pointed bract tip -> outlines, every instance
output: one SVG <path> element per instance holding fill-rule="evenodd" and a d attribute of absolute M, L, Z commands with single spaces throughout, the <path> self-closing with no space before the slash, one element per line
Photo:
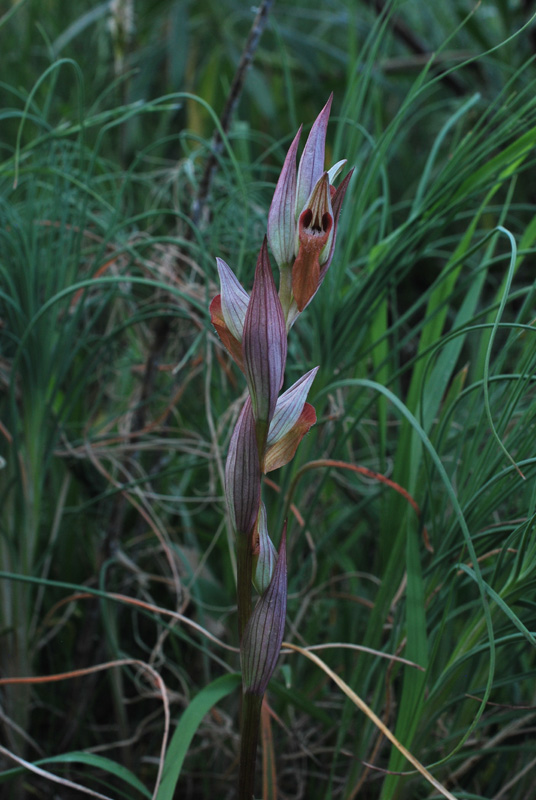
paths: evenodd
<path fill-rule="evenodd" d="M 251 408 L 251 400 L 249 396 L 244 403 L 231 438 L 225 469 L 225 493 L 233 527 L 238 535 L 251 535 L 258 517 L 260 500 L 260 469 L 255 430 L 255 425 Z"/>
<path fill-rule="evenodd" d="M 243 686 L 244 691 L 262 697 L 273 673 L 278 659 L 284 632 L 286 612 L 287 594 L 286 533 L 287 524 L 285 520 L 277 560 L 269 586 L 259 600 L 246 626 L 241 647 Z"/>
<path fill-rule="evenodd" d="M 311 192 L 324 170 L 325 150 L 325 141 L 333 94 L 330 97 L 322 110 L 318 115 L 313 124 L 306 142 L 300 161 L 298 171 L 296 197 L 295 217 L 296 221 L 304 209 Z"/>
<path fill-rule="evenodd" d="M 267 429 L 273 415 L 277 398 L 282 385 L 287 352 L 287 343 L 285 321 L 281 304 L 275 285 L 267 248 L 267 240 L 265 236 L 258 258 L 253 288 L 244 323 L 243 338 L 244 367 L 252 401 L 253 411 L 256 422 Z"/>
<path fill-rule="evenodd" d="M 302 127 L 301 125 L 287 153 L 276 187 L 268 215 L 268 239 L 272 252 L 277 264 L 280 268 L 290 264 L 293 258 L 294 238 L 294 217 L 296 198 L 296 165 L 297 151 Z"/>

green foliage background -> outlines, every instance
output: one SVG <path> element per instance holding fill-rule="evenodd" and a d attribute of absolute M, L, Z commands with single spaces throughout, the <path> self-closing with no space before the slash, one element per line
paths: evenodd
<path fill-rule="evenodd" d="M 0 86 L 0 570 L 0 669 L 3 679 L 84 672 L 56 682 L 1 686 L 0 792 L 15 796 L 78 798 L 81 791 L 16 765 L 8 751 L 56 776 L 113 798 L 151 797 L 164 762 L 159 798 L 234 798 L 238 733 L 237 655 L 188 625 L 188 619 L 231 648 L 236 646 L 234 547 L 225 519 L 221 471 L 245 384 L 211 330 L 207 305 L 217 292 L 216 255 L 224 257 L 249 289 L 272 193 L 286 150 L 300 122 L 309 127 L 332 90 L 335 96 L 327 147 L 329 164 L 343 157 L 356 168 L 342 214 L 335 258 L 321 291 L 290 333 L 287 385 L 317 363 L 320 367 L 311 395 L 319 421 L 266 493 L 270 530 L 275 541 L 289 513 L 289 592 L 287 641 L 304 646 L 334 643 L 319 654 L 368 704 L 455 797 L 520 800 L 534 792 L 535 512 L 535 242 L 536 42 L 531 3 L 502 0 L 389 3 L 342 0 L 274 3 L 230 128 L 204 213 L 196 224 L 191 213 L 218 122 L 254 16 L 250 5 L 233 0 L 136 0 L 133 30 L 114 28 L 114 4 L 25 0 L 4 8 L 0 31 L 3 68 Z M 297 654 L 284 655 L 269 688 L 278 798 L 401 800 L 439 796 L 318 668 Z M 172 737 L 165 763 L 160 750 L 165 727 L 157 672 L 168 687 Z M 341 467 L 304 468 L 318 458 L 366 468 L 369 476 Z M 418 516 L 405 497 L 369 474 L 380 473 L 410 494 L 421 510 Z M 259 795 L 270 799 L 270 771 L 259 763 Z M 421 671 L 379 655 L 397 654 L 425 668 Z M 94 673 L 91 668 L 119 660 L 126 663 Z"/>

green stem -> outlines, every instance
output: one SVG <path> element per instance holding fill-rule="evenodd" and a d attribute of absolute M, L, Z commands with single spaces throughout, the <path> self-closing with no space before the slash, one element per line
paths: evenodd
<path fill-rule="evenodd" d="M 242 697 L 241 722 L 241 739 L 240 756 L 239 779 L 238 800 L 254 800 L 254 785 L 256 761 L 256 755 L 258 742 L 262 701 L 262 697 L 245 691 Z"/>
<path fill-rule="evenodd" d="M 241 706 L 239 780 L 238 800 L 252 800 L 254 788 L 256 757 L 262 698 L 247 692 L 243 692 Z M 237 594 L 239 629 L 240 642 L 242 642 L 244 631 L 252 611 L 251 583 L 252 571 L 252 548 L 250 535 L 238 534 L 237 539 Z"/>
<path fill-rule="evenodd" d="M 239 639 L 241 643 L 245 627 L 251 615 L 252 603 L 251 595 L 252 575 L 252 553 L 251 536 L 240 533 L 237 536 L 237 598 L 239 630 Z"/>

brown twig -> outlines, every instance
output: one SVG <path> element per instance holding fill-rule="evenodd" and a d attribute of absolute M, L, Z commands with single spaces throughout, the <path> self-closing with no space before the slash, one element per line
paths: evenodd
<path fill-rule="evenodd" d="M 225 135 L 229 129 L 232 117 L 242 92 L 247 72 L 255 54 L 261 35 L 265 27 L 274 0 L 263 0 L 259 8 L 248 37 L 223 110 L 220 119 L 221 129 Z M 160 360 L 165 352 L 171 328 L 170 317 L 163 317 L 156 322 L 151 348 L 146 361 L 138 408 L 133 417 L 133 430 L 142 430 L 145 424 L 145 413 L 148 400 L 152 394 L 154 380 Z M 223 141 L 220 131 L 216 130 L 213 136 L 211 151 L 206 163 L 197 193 L 193 200 L 190 215 L 193 224 L 187 227 L 183 238 L 188 241 L 192 238 L 194 229 L 203 216 L 218 163 L 218 156 L 222 153 Z"/>
<path fill-rule="evenodd" d="M 230 88 L 226 103 L 220 118 L 220 122 L 223 133 L 227 134 L 233 114 L 235 110 L 242 92 L 247 72 L 251 64 L 261 36 L 267 22 L 269 12 L 274 0 L 263 0 L 259 7 L 243 51 L 241 59 Z M 210 155 L 206 163 L 197 194 L 192 204 L 191 217 L 195 226 L 201 221 L 211 188 L 219 157 L 223 148 L 223 141 L 220 130 L 216 130 L 213 136 Z"/>
<path fill-rule="evenodd" d="M 406 45 L 411 52 L 418 57 L 423 57 L 428 60 L 432 58 L 434 54 L 428 45 L 398 16 L 390 15 L 388 22 L 395 36 Z M 464 96 L 467 92 L 467 86 L 456 74 L 448 73 L 441 75 L 439 65 L 434 65 L 432 70 L 435 74 L 439 74 L 441 81 L 451 89 L 457 96 Z M 368 0 L 368 3 L 374 7 L 379 16 L 388 13 L 387 8 L 388 4 L 382 0 Z M 479 70 L 478 65 L 472 64 L 470 69 Z"/>
<path fill-rule="evenodd" d="M 154 327 L 152 342 L 145 363 L 137 407 L 134 411 L 129 431 L 137 436 L 145 430 L 148 403 L 153 393 L 156 375 L 159 369 L 159 365 L 165 354 L 172 326 L 171 318 L 166 315 L 157 320 Z M 261 36 L 266 24 L 269 12 L 274 0 L 263 0 L 258 10 L 247 40 L 220 119 L 221 129 L 225 135 L 229 129 L 232 117 L 238 103 L 244 84 L 248 69 L 251 64 Z M 191 214 L 192 224 L 185 229 L 184 238 L 187 243 L 192 238 L 194 230 L 202 216 L 207 202 L 218 163 L 218 159 L 223 147 L 223 140 L 220 130 L 216 130 L 213 136 L 211 151 L 200 182 L 198 191 L 192 203 Z M 103 548 L 103 557 L 108 558 L 115 550 L 123 527 L 126 508 L 125 496 L 119 495 L 113 508 L 107 536 Z"/>

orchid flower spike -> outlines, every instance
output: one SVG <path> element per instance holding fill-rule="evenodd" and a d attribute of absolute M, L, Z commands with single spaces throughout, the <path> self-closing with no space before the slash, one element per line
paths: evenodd
<path fill-rule="evenodd" d="M 326 132 L 330 113 L 333 95 L 332 94 L 312 126 L 296 172 L 296 160 L 301 128 L 290 146 L 278 181 L 268 216 L 268 241 L 280 271 L 280 285 L 279 294 L 288 330 L 298 316 L 310 302 L 320 287 L 333 257 L 337 226 L 344 196 L 353 170 L 346 177 L 337 190 L 332 183 L 346 164 L 346 160 L 339 161 L 328 171 L 324 170 Z"/>

